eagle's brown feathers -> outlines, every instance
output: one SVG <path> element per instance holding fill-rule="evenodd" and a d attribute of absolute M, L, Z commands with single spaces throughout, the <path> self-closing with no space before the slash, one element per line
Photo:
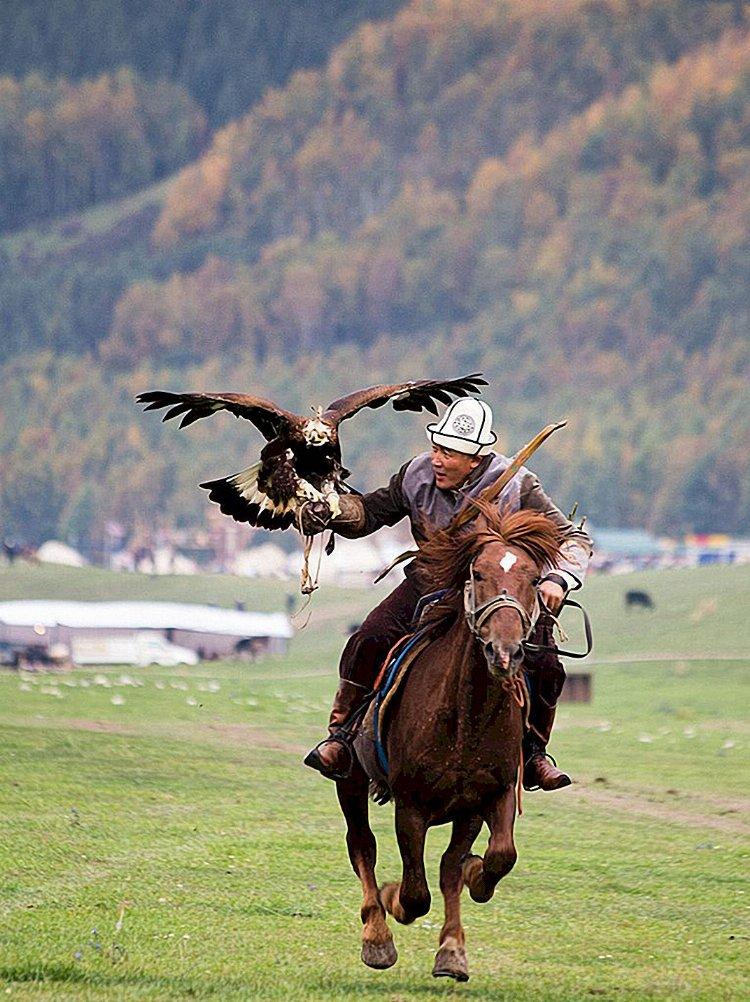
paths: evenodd
<path fill-rule="evenodd" d="M 480 392 L 479 386 L 487 385 L 487 381 L 478 372 L 453 380 L 423 380 L 387 385 L 379 385 L 354 392 L 331 403 L 323 414 L 323 419 L 336 424 L 352 416 L 364 407 L 377 408 L 391 400 L 395 410 L 428 411 L 435 415 L 439 414 L 435 401 L 450 405 L 452 397 L 463 397 Z"/>
<path fill-rule="evenodd" d="M 437 403 L 449 404 L 453 398 L 478 393 L 486 383 L 479 372 L 451 380 L 424 380 L 377 386 L 355 392 L 333 402 L 314 418 L 299 416 L 259 397 L 235 393 L 176 393 L 165 391 L 151 391 L 139 394 L 136 399 L 148 410 L 167 409 L 163 421 L 181 417 L 180 427 L 185 427 L 220 410 L 224 410 L 251 421 L 267 440 L 259 461 L 240 473 L 200 485 L 210 491 L 209 498 L 220 505 L 221 511 L 238 521 L 273 529 L 285 529 L 294 522 L 301 504 L 308 502 L 335 513 L 338 495 L 350 491 L 343 482 L 349 474 L 342 465 L 338 434 L 338 425 L 365 407 L 377 408 L 391 401 L 395 410 L 428 411 L 437 415 Z"/>
<path fill-rule="evenodd" d="M 145 411 L 171 407 L 161 420 L 166 421 L 182 415 L 180 427 L 185 427 L 220 410 L 226 410 L 253 423 L 269 442 L 301 420 L 297 415 L 278 407 L 272 402 L 250 395 L 234 393 L 174 393 L 166 391 L 150 391 L 137 395 L 138 403 L 146 403 Z"/>

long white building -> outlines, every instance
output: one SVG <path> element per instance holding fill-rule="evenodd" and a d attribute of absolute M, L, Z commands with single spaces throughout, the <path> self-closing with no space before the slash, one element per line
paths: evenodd
<path fill-rule="evenodd" d="M 149 601 L 111 601 L 107 602 L 18 600 L 0 603 L 0 641 L 41 646 L 49 650 L 53 645 L 64 644 L 69 647 L 79 637 L 128 636 L 147 631 L 161 636 L 173 643 L 196 651 L 201 658 L 230 657 L 234 655 L 254 655 L 262 653 L 283 653 L 292 634 L 291 623 L 283 613 L 258 613 L 197 604 Z"/>

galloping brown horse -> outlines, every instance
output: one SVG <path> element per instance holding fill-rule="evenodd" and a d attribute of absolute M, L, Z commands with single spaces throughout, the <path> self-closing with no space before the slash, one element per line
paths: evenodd
<path fill-rule="evenodd" d="M 440 865 L 440 885 L 446 912 L 432 975 L 467 980 L 468 971 L 460 913 L 460 894 L 465 883 L 474 901 L 489 901 L 499 880 L 511 870 L 517 857 L 513 836 L 523 723 L 518 675 L 523 663 L 522 643 L 532 628 L 537 608 L 536 583 L 542 569 L 557 562 L 561 539 L 555 526 L 541 514 L 525 511 L 504 515 L 487 502 L 477 501 L 481 513 L 467 528 L 439 530 L 421 546 L 417 566 L 424 589 L 450 588 L 447 597 L 428 615 L 438 620 L 435 640 L 417 656 L 401 688 L 385 741 L 389 763 L 388 780 L 395 804 L 396 833 L 403 864 L 402 881 L 376 885 L 376 842 L 368 820 L 368 776 L 357 762 L 349 778 L 337 782 L 338 798 L 347 823 L 347 844 L 351 863 L 362 884 L 363 962 L 373 968 L 388 968 L 397 961 L 397 954 L 385 913 L 406 925 L 429 912 L 431 900 L 424 869 L 424 844 L 428 827 L 452 822 L 452 835 Z M 491 835 L 484 857 L 469 854 L 484 822 Z"/>

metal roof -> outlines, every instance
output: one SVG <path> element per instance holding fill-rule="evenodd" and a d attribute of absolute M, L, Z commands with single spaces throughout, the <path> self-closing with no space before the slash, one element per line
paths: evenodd
<path fill-rule="evenodd" d="M 614 555 L 637 556 L 644 556 L 657 555 L 663 552 L 664 548 L 656 537 L 644 530 L 636 529 L 610 528 L 600 528 L 593 526 L 587 526 L 593 540 L 596 551 Z"/>
<path fill-rule="evenodd" d="M 292 631 L 288 617 L 282 613 L 263 613 L 242 611 L 188 603 L 132 601 L 90 602 L 78 601 L 17 600 L 0 603 L 0 622 L 18 626 L 34 626 L 38 624 L 48 627 L 58 625 L 76 628 L 174 629 L 246 637 L 264 637 L 291 638 Z"/>

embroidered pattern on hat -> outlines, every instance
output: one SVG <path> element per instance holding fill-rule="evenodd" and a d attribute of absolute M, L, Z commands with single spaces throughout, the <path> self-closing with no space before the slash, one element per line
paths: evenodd
<path fill-rule="evenodd" d="M 459 414 L 454 419 L 452 423 L 452 429 L 462 436 L 470 436 L 475 430 L 476 425 L 474 420 L 469 414 Z"/>

